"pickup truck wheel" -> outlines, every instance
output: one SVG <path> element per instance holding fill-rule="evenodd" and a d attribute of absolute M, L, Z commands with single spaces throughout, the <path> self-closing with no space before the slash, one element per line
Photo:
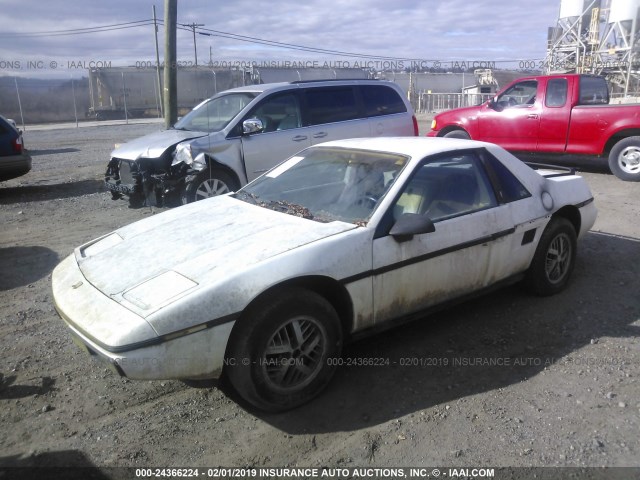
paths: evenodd
<path fill-rule="evenodd" d="M 324 389 L 334 374 L 337 362 L 330 361 L 340 357 L 342 345 L 342 332 L 337 313 L 328 301 L 314 292 L 299 288 L 293 288 L 250 307 L 236 325 L 229 341 L 226 357 L 225 374 L 231 385 L 242 398 L 262 410 L 278 412 L 294 408 L 312 399 Z"/>
<path fill-rule="evenodd" d="M 608 161 L 610 169 L 615 176 L 625 181 L 640 181 L 640 136 L 632 136 L 619 141 L 611 150 Z"/>
<path fill-rule="evenodd" d="M 238 184 L 232 176 L 222 170 L 216 169 L 211 170 L 205 169 L 197 174 L 193 180 L 185 186 L 182 204 L 190 203 L 234 191 L 238 189 Z"/>
<path fill-rule="evenodd" d="M 470 138 L 469 134 L 463 130 L 454 130 L 450 132 L 449 132 L 442 137 L 447 138 L 453 138 L 464 139 L 469 140 Z"/>
<path fill-rule="evenodd" d="M 566 287 L 574 267 L 577 246 L 576 233 L 574 227 L 567 219 L 561 217 L 551 218 L 541 237 L 529 269 L 526 274 L 525 283 L 529 290 L 540 296 L 549 296 L 560 292 Z"/>

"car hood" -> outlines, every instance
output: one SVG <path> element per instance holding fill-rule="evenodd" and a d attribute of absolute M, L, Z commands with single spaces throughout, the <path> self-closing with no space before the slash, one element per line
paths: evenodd
<path fill-rule="evenodd" d="M 172 129 L 158 131 L 130 141 L 121 145 L 112 151 L 111 157 L 132 160 L 139 158 L 158 158 L 169 148 L 183 141 L 206 136 L 206 132 L 189 131 Z"/>
<path fill-rule="evenodd" d="M 219 281 L 251 265 L 315 241 L 356 228 L 354 224 L 339 222 L 321 223 L 293 216 L 243 202 L 230 196 L 223 196 L 200 201 L 165 212 L 135 223 L 76 249 L 75 255 L 82 273 L 88 281 L 105 294 L 119 301 L 120 297 L 133 287 L 170 271 L 174 272 L 200 285 Z"/>
<path fill-rule="evenodd" d="M 475 105 L 477 106 L 464 107 L 448 110 L 439 114 L 435 116 L 436 121 L 439 120 L 441 121 L 445 119 L 452 118 L 467 118 L 477 114 L 482 106 L 483 105 Z"/>

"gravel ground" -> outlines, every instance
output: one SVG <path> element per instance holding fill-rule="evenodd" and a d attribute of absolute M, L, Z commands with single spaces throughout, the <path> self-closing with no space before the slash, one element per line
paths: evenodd
<path fill-rule="evenodd" d="M 571 285 L 562 295 L 536 299 L 514 286 L 347 347 L 345 359 L 387 358 L 391 365 L 379 367 L 342 366 L 326 392 L 308 405 L 283 415 L 266 415 L 239 405 L 224 388 L 193 388 L 177 381 L 136 382 L 122 379 L 78 351 L 52 306 L 51 273 L 55 265 L 82 243 L 163 209 L 129 209 L 124 201 L 113 202 L 100 183 L 112 145 L 161 128 L 157 122 L 149 124 L 88 126 L 83 128 L 29 129 L 24 138 L 35 162 L 32 173 L 0 184 L 0 420 L 0 467 L 40 465 L 115 466 L 317 466 L 342 467 L 371 466 L 640 466 L 640 298 L 637 287 L 640 276 L 640 184 L 624 183 L 592 164 L 584 174 L 594 193 L 600 217 L 581 244 Z"/>

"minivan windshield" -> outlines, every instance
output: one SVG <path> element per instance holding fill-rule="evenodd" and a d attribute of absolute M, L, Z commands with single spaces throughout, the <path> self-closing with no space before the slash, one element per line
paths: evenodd
<path fill-rule="evenodd" d="M 259 94 L 255 92 L 244 92 L 240 93 L 233 93 L 216 96 L 201 103 L 174 125 L 175 129 L 181 130 L 205 132 L 214 132 L 219 131 L 226 127 L 231 120 Z"/>
<path fill-rule="evenodd" d="M 397 176 L 408 160 L 404 155 L 348 148 L 311 147 L 271 170 L 240 190 L 235 196 L 240 200 L 285 213 L 321 222 L 342 221 L 364 226 L 368 221 Z"/>

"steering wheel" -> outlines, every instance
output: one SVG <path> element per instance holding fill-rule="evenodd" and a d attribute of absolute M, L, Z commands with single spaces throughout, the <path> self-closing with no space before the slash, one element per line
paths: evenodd
<path fill-rule="evenodd" d="M 373 209 L 377 203 L 378 199 L 371 195 L 362 195 L 362 196 L 357 199 L 356 198 L 355 204 L 359 206 L 366 207 Z"/>
<path fill-rule="evenodd" d="M 508 97 L 508 106 L 514 106 L 518 105 L 517 101 L 512 97 Z"/>

